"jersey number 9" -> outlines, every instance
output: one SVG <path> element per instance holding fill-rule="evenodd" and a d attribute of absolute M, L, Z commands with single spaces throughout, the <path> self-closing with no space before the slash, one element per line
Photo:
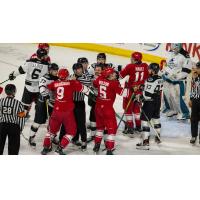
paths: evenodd
<path fill-rule="evenodd" d="M 63 99 L 64 95 L 64 87 L 58 87 L 57 90 L 57 97 L 59 100 Z"/>

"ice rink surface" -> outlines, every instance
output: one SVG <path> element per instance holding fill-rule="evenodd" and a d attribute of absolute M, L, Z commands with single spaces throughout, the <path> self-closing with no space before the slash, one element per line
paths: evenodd
<path fill-rule="evenodd" d="M 200 145 L 192 146 L 189 144 L 190 134 L 190 125 L 188 121 L 177 121 L 173 119 L 167 119 L 163 114 L 161 117 L 162 128 L 161 133 L 162 139 L 162 143 L 158 145 L 154 143 L 153 134 L 150 143 L 150 151 L 136 150 L 136 143 L 140 141 L 139 136 L 134 137 L 136 138 L 131 138 L 122 135 L 123 123 L 117 133 L 116 140 L 116 149 L 114 154 L 119 155 L 161 155 L 163 154 L 170 155 L 174 154 L 179 155 L 200 154 Z M 37 45 L 33 44 L 0 44 L 0 82 L 7 80 L 8 76 L 12 71 L 17 70 L 17 67 L 21 65 L 36 51 Z M 56 63 L 60 66 L 67 67 L 70 72 L 72 72 L 71 67 L 76 62 L 79 57 L 87 57 L 90 63 L 95 62 L 97 53 L 95 52 L 86 51 L 68 48 L 60 47 L 55 47 L 51 46 L 50 53 L 51 60 Z M 42 144 L 44 136 L 46 133 L 46 125 L 44 125 L 39 129 L 36 140 L 37 144 L 36 149 L 32 149 L 28 144 L 26 140 L 21 136 L 21 142 L 20 155 L 39 155 L 42 148 Z M 70 144 L 68 148 L 65 151 L 67 155 L 93 155 L 93 143 L 90 143 L 86 152 L 82 152 L 76 147 Z M 25 75 L 21 75 L 16 78 L 12 83 L 16 84 L 17 90 L 16 98 L 20 100 L 23 92 Z M 129 63 L 129 59 L 119 56 L 107 55 L 107 62 L 111 62 L 115 64 L 120 64 L 124 66 Z M 33 121 L 34 113 L 33 105 L 31 112 L 31 117 L 26 124 L 23 133 L 26 137 L 30 137 L 29 136 L 30 127 Z M 118 114 L 122 115 L 123 112 L 122 107 L 122 98 L 118 96 L 114 105 L 115 109 Z M 88 106 L 86 107 L 87 113 L 87 119 L 88 121 L 90 107 Z M 105 150 L 99 153 L 101 154 L 105 154 Z M 6 147 L 5 154 L 7 154 L 7 145 Z M 87 96 L 85 100 L 87 106 Z M 123 86 L 124 80 L 121 81 Z M 54 155 L 53 151 L 50 155 Z M 102 149 L 105 147 L 102 145 Z"/>

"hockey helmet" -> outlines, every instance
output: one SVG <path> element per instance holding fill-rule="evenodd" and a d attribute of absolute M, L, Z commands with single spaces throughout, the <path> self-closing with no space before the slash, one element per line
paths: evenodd
<path fill-rule="evenodd" d="M 180 51 L 182 47 L 182 43 L 171 43 L 171 50 L 175 52 L 179 52 Z"/>
<path fill-rule="evenodd" d="M 101 75 L 105 78 L 109 78 L 107 77 L 115 72 L 115 70 L 113 68 L 109 67 L 105 69 L 104 69 L 101 74 L 103 74 Z"/>
<path fill-rule="evenodd" d="M 97 59 L 106 59 L 106 54 L 104 53 L 100 53 L 97 55 Z"/>
<path fill-rule="evenodd" d="M 88 63 L 88 59 L 84 57 L 80 57 L 82 58 L 78 58 L 77 63 L 82 63 L 80 64 L 87 63 Z"/>
<path fill-rule="evenodd" d="M 60 80 L 64 80 L 67 79 L 68 75 L 69 77 L 69 73 L 68 70 L 66 68 L 64 69 L 65 68 L 61 69 L 58 71 L 58 76 Z"/>
<path fill-rule="evenodd" d="M 131 58 L 135 60 L 136 61 L 141 62 L 142 60 L 142 53 L 138 52 L 134 52 L 133 54 L 132 52 Z"/>
<path fill-rule="evenodd" d="M 38 45 L 38 49 L 44 49 L 49 50 L 50 47 L 48 43 L 39 43 Z"/>
<path fill-rule="evenodd" d="M 83 70 L 83 65 L 80 63 L 75 63 L 72 67 L 73 71 L 78 70 L 76 69 L 82 68 Z"/>
<path fill-rule="evenodd" d="M 57 64 L 55 63 L 51 63 L 49 66 L 49 70 L 59 70 L 59 68 Z"/>
<path fill-rule="evenodd" d="M 151 69 L 155 74 L 159 74 L 158 73 L 160 69 L 159 64 L 155 63 L 151 63 L 149 66 L 150 71 Z"/>
<path fill-rule="evenodd" d="M 36 53 L 38 58 L 42 59 L 43 57 L 47 56 L 48 52 L 47 54 L 47 50 L 43 49 L 38 49 Z"/>
<path fill-rule="evenodd" d="M 11 95 L 15 96 L 16 90 L 16 86 L 13 84 L 7 84 L 5 87 L 5 92 L 7 95 Z"/>

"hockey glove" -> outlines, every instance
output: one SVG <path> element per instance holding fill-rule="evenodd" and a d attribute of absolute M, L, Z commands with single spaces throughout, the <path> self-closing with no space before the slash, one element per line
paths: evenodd
<path fill-rule="evenodd" d="M 46 101 L 50 99 L 50 96 L 48 95 L 44 96 L 43 97 L 44 101 Z"/>
<path fill-rule="evenodd" d="M 9 76 L 9 80 L 13 80 L 17 77 L 15 76 L 14 75 L 14 70 Z"/>
<path fill-rule="evenodd" d="M 122 65 L 118 65 L 118 69 L 117 69 L 119 73 L 122 69 Z"/>

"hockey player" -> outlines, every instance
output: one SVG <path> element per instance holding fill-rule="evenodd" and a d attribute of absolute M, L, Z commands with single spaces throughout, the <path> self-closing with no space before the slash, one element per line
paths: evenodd
<path fill-rule="evenodd" d="M 192 63 L 189 54 L 182 48 L 182 44 L 180 43 L 172 43 L 171 45 L 171 49 L 169 58 L 167 60 L 167 65 L 163 70 L 163 79 L 165 80 L 163 89 L 166 106 L 166 108 L 167 108 L 171 109 L 167 112 L 167 116 L 170 117 L 177 115 L 177 119 L 180 120 L 188 119 L 189 117 L 189 110 L 185 102 L 186 80 L 191 71 L 192 65 Z"/>
<path fill-rule="evenodd" d="M 106 63 L 106 54 L 104 53 L 99 53 L 97 56 L 97 62 L 92 64 L 88 69 L 89 73 L 94 75 L 94 70 L 96 65 L 101 64 L 102 64 L 103 68 L 103 70 L 107 68 L 107 67 L 111 67 L 115 69 L 117 71 L 121 71 L 122 66 L 121 65 L 115 66 L 111 63 Z"/>
<path fill-rule="evenodd" d="M 131 100 L 131 98 L 134 92 L 134 96 L 141 94 L 141 88 L 143 85 L 148 76 L 148 66 L 147 64 L 142 62 L 142 54 L 139 52 L 133 52 L 131 56 L 131 64 L 129 64 L 123 69 L 119 73 L 119 77 L 122 78 L 129 76 L 129 78 L 128 82 L 126 86 L 129 90 L 129 96 L 128 98 L 124 98 L 123 103 L 123 108 L 125 113 L 127 125 L 127 130 L 123 133 L 128 134 L 132 137 L 133 137 L 134 131 L 141 132 L 140 108 L 139 104 Z M 134 127 L 133 120 L 133 116 L 134 114 L 135 124 L 135 129 Z"/>
<path fill-rule="evenodd" d="M 200 120 L 200 60 L 196 65 L 196 69 L 193 70 L 193 74 L 191 88 L 190 100 L 189 105 L 191 108 L 191 134 L 192 136 L 190 142 L 191 144 L 195 144 L 197 139 L 198 133 L 198 124 Z M 200 142 L 200 138 L 199 139 L 199 144 Z M 200 135 L 198 136 L 200 137 Z"/>
<path fill-rule="evenodd" d="M 55 63 L 53 63 L 49 65 L 49 72 L 40 78 L 39 83 L 39 90 L 40 92 L 39 97 L 37 102 L 36 107 L 34 122 L 31 127 L 29 140 L 29 144 L 33 147 L 35 147 L 36 146 L 35 137 L 38 130 L 41 125 L 41 124 L 45 124 L 47 119 L 49 115 L 50 117 L 53 110 L 53 107 L 55 99 L 55 96 L 53 92 L 48 90 L 47 85 L 59 79 L 57 75 L 59 68 L 57 64 Z"/>
<path fill-rule="evenodd" d="M 91 135 L 89 139 L 88 138 L 88 142 L 92 141 L 94 138 L 96 131 L 96 121 L 95 112 L 96 98 L 98 94 L 98 92 L 96 88 L 95 89 L 93 85 L 91 86 L 91 90 L 88 97 L 88 105 L 91 106 L 90 114 L 89 118 L 90 124 L 88 127 L 91 131 Z M 93 81 L 99 77 L 102 72 L 103 67 L 101 63 L 99 64 L 97 64 L 94 69 L 94 74 Z"/>
<path fill-rule="evenodd" d="M 44 59 L 45 60 L 50 64 L 51 62 L 51 60 L 49 56 L 48 56 L 50 48 L 49 44 L 47 43 L 39 43 L 38 45 L 38 49 L 45 49 L 47 52 L 47 54 Z M 37 53 L 35 53 L 29 58 L 32 59 L 37 58 Z"/>
<path fill-rule="evenodd" d="M 116 96 L 116 94 L 127 96 L 127 90 L 124 90 L 120 85 L 119 81 L 116 80 L 116 76 L 115 72 L 113 68 L 108 68 L 104 70 L 103 70 L 101 75 L 95 80 L 93 82 L 94 88 L 95 86 L 98 90 L 98 95 L 97 97 L 95 110 L 96 122 L 97 129 L 95 137 L 95 145 L 93 149 L 94 152 L 97 153 L 99 152 L 104 130 L 107 130 L 107 132 L 105 140 L 105 144 L 107 151 L 107 155 L 112 155 L 115 144 L 115 140 L 114 138 L 116 134 L 117 130 L 117 123 L 115 113 L 113 106 Z"/>
<path fill-rule="evenodd" d="M 48 67 L 49 63 L 46 61 L 47 51 L 44 49 L 38 49 L 36 55 L 37 53 L 37 57 L 32 58 L 26 61 L 24 65 L 19 67 L 18 70 L 19 71 L 14 71 L 9 75 L 9 79 L 12 80 L 14 80 L 18 75 L 25 74 L 26 72 L 25 85 L 24 90 L 22 98 L 22 102 L 26 111 L 26 115 L 27 117 L 30 110 L 32 102 L 36 102 L 39 94 L 39 79 L 48 72 Z"/>
<path fill-rule="evenodd" d="M 160 132 L 161 128 L 160 117 L 161 97 L 161 95 L 163 84 L 163 78 L 158 75 L 159 69 L 159 65 L 156 63 L 151 63 L 149 66 L 149 78 L 146 80 L 144 89 L 143 93 L 138 100 L 139 101 L 143 101 L 143 105 L 141 111 L 142 134 L 143 141 L 140 143 L 136 145 L 138 150 L 139 149 L 149 150 L 149 146 L 150 126 L 150 124 L 152 120 L 152 125 L 156 132 L 157 132 L 158 136 L 155 137 L 155 140 L 158 144 L 160 141 Z"/>
<path fill-rule="evenodd" d="M 52 114 L 49 121 L 49 130 L 45 137 L 44 142 L 43 144 L 44 148 L 41 154 L 47 154 L 51 148 L 52 138 L 54 138 L 58 131 L 60 130 L 61 124 L 63 124 L 65 128 L 65 134 L 62 139 L 57 149 L 56 148 L 56 153 L 62 155 L 64 154 L 63 149 L 70 143 L 71 139 L 75 136 L 76 132 L 76 124 L 74 115 L 74 111 L 73 94 L 76 91 L 87 93 L 89 91 L 87 87 L 82 85 L 81 83 L 75 80 L 68 80 L 69 74 L 68 70 L 66 69 L 60 69 L 58 73 L 58 76 L 60 80 L 53 82 L 52 83 L 48 85 L 48 89 L 54 91 L 55 91 L 55 102 Z"/>

